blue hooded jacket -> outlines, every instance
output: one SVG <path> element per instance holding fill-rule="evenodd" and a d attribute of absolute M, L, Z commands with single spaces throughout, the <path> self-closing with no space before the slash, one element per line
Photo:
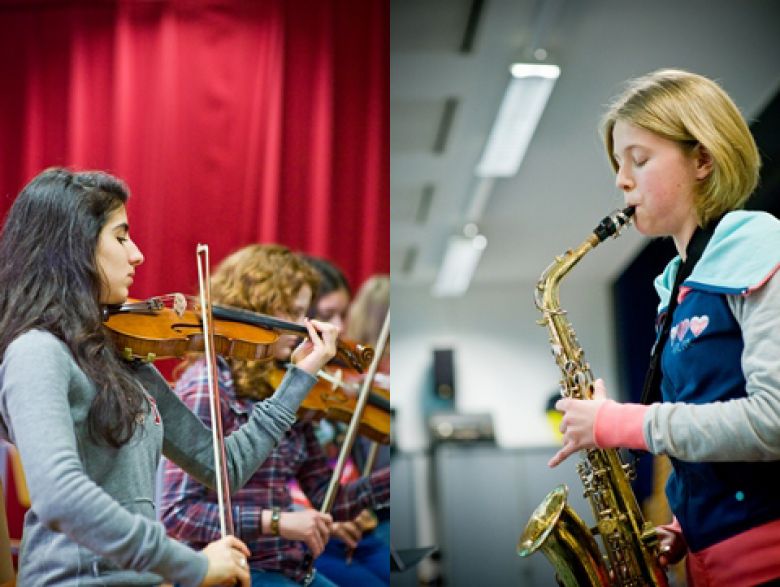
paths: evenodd
<path fill-rule="evenodd" d="M 669 338 L 664 348 L 661 362 L 663 373 L 661 388 L 663 401 L 702 404 L 746 397 L 746 383 L 741 364 L 744 344 L 740 327 L 728 304 L 727 295 L 749 295 L 773 277 L 780 263 L 780 223 L 771 215 L 759 212 L 735 211 L 723 217 L 690 277 L 682 283 Z M 774 480 L 780 476 L 780 462 L 688 462 L 672 457 L 673 470 L 668 481 L 666 490 L 671 508 L 680 523 L 691 551 L 696 552 L 755 526 L 780 518 L 780 501 Z M 667 309 L 672 283 L 682 260 L 676 256 L 656 280 L 655 285 L 660 297 L 659 316 Z"/>

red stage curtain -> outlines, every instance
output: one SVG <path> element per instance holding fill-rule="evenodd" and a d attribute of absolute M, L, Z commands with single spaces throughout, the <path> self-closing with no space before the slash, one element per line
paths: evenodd
<path fill-rule="evenodd" d="M 129 206 L 131 233 L 147 258 L 130 295 L 141 297 L 173 291 L 192 291 L 196 288 L 195 244 L 210 244 L 212 266 L 235 248 L 253 242 L 278 242 L 296 250 L 326 257 L 342 267 L 355 288 L 370 274 L 389 271 L 389 124 L 388 0 L 237 0 L 231 1 L 157 0 L 100 2 L 0 1 L 0 212 L 4 216 L 18 190 L 34 175 L 49 165 L 104 169 L 126 180 L 133 194 Z"/>

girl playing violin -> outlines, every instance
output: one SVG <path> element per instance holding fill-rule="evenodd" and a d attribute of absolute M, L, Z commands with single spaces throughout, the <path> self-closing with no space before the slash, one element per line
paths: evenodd
<path fill-rule="evenodd" d="M 311 421 L 297 422 L 244 488 L 232 496 L 233 515 L 238 536 L 246 542 L 251 552 L 249 563 L 253 585 L 292 585 L 303 584 L 330 587 L 335 584 L 320 573 L 310 573 L 306 549 L 315 557 L 322 552 L 331 535 L 332 517 L 312 509 L 295 510 L 288 483 L 295 478 L 314 505 L 323 501 L 332 473 Z M 215 303 L 272 315 L 291 321 L 303 321 L 319 280 L 317 274 L 299 257 L 281 245 L 251 245 L 235 252 L 222 262 L 212 276 L 212 298 Z M 219 529 L 215 494 L 175 465 L 166 461 L 162 502 L 162 518 L 170 535 L 198 547 L 213 540 Z M 231 436 L 253 410 L 266 402 L 273 389 L 269 381 L 272 366 L 263 363 L 220 358 L 218 364 L 223 430 Z M 332 518 L 352 519 L 364 508 L 386 506 L 389 502 L 389 469 L 339 489 Z M 175 391 L 200 419 L 207 423 L 211 420 L 206 397 L 205 365 L 202 360 L 190 365 L 177 382 Z M 273 355 L 279 361 L 288 361 L 294 341 L 281 339 L 275 345 Z"/>
<path fill-rule="evenodd" d="M 16 445 L 23 461 L 32 504 L 25 519 L 18 578 L 19 585 L 158 585 L 164 580 L 184 586 L 249 584 L 245 544 L 231 536 L 204 541 L 198 552 L 166 536 L 164 526 L 155 520 L 155 472 L 162 452 L 202 482 L 213 486 L 215 479 L 211 432 L 181 403 L 152 365 L 126 362 L 120 358 L 102 321 L 102 306 L 124 303 L 136 269 L 145 259 L 131 238 L 125 205 L 129 195 L 123 182 L 103 172 L 75 172 L 55 167 L 39 174 L 22 190 L 8 214 L 0 241 L 0 434 Z M 295 355 L 297 364 L 272 398 L 256 406 L 226 443 L 227 465 L 232 488 L 244 484 L 292 424 L 299 404 L 315 381 L 312 376 L 335 354 L 336 329 L 326 324 L 308 325 L 309 341 L 300 346 Z"/>
<path fill-rule="evenodd" d="M 340 539 L 329 541 L 324 552 L 315 562 L 316 568 L 341 585 L 369 585 L 390 584 L 390 532 L 389 507 L 376 511 L 364 510 L 356 519 L 342 523 L 334 528 L 333 534 Z M 373 345 L 377 342 L 389 305 L 390 282 L 389 275 L 374 275 L 363 282 L 353 299 L 339 317 L 337 325 L 343 328 L 347 339 Z M 323 278 L 312 306 L 311 314 L 320 319 L 327 319 L 329 311 L 334 307 L 334 291 L 348 292 L 349 288 L 340 271 L 330 262 L 319 259 L 314 265 Z M 357 438 L 349 460 L 358 473 L 365 470 L 367 458 L 373 442 L 362 436 Z M 389 384 L 389 345 L 387 345 L 374 380 L 378 384 Z M 373 468 L 378 469 L 389 466 L 389 445 L 379 445 Z M 345 376 L 358 386 L 363 376 Z M 328 278 L 328 275 L 342 275 L 341 283 Z M 349 547 L 347 542 L 357 542 L 357 548 Z M 345 426 L 341 423 L 334 423 L 336 427 Z M 333 439 L 337 436 L 334 430 Z"/>

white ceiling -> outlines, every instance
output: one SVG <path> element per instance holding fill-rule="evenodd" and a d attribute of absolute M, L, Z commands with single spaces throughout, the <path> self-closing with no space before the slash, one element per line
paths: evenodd
<path fill-rule="evenodd" d="M 717 79 L 749 118 L 758 114 L 780 86 L 780 0 L 484 0 L 391 0 L 391 268 L 395 285 L 431 285 L 437 273 L 448 235 L 461 231 L 477 182 L 473 174 L 509 78 L 508 66 L 535 45 L 544 48 L 563 70 L 517 176 L 495 181 L 477 225 L 489 241 L 474 280 L 481 284 L 534 280 L 555 255 L 582 241 L 604 215 L 623 204 L 599 140 L 598 123 L 605 106 L 627 79 L 663 67 L 682 67 Z M 588 274 L 606 278 L 617 273 L 642 245 L 643 239 L 633 230 L 600 251 L 597 263 L 588 263 Z M 469 13 L 477 15 L 471 49 L 460 50 L 468 34 Z"/>

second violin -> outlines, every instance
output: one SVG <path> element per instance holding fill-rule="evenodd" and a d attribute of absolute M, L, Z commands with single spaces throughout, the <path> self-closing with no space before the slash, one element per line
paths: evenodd
<path fill-rule="evenodd" d="M 330 371 L 320 370 L 317 382 L 299 407 L 299 416 L 315 419 L 325 418 L 349 423 L 355 411 L 359 386 L 355 379 L 355 372 L 336 370 Z M 376 384 L 372 386 L 365 410 L 361 418 L 358 430 L 361 435 L 381 444 L 390 444 L 390 390 Z M 268 375 L 268 379 L 275 388 L 280 384 L 286 372 L 284 368 L 275 366 Z"/>

